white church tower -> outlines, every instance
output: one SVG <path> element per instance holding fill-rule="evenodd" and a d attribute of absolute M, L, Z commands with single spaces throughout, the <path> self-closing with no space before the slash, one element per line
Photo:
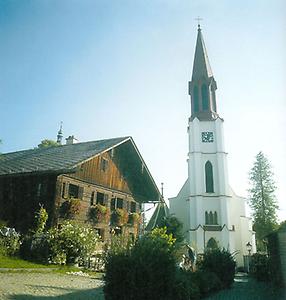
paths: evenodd
<path fill-rule="evenodd" d="M 216 95 L 217 85 L 211 69 L 202 35 L 200 25 L 198 30 L 192 76 L 189 86 L 189 94 L 191 98 L 191 114 L 188 125 L 189 144 L 188 163 L 188 178 L 177 197 L 170 198 L 170 214 L 174 214 L 183 224 L 186 239 L 199 253 L 203 253 L 206 248 L 218 246 L 237 253 L 236 258 L 238 266 L 243 266 L 243 256 L 248 254 L 246 247 L 247 242 L 254 246 L 251 251 L 255 252 L 255 238 L 254 233 L 251 229 L 251 220 L 245 216 L 245 198 L 236 196 L 229 185 L 228 177 L 227 156 L 224 144 L 223 127 L 224 120 L 217 114 Z"/>

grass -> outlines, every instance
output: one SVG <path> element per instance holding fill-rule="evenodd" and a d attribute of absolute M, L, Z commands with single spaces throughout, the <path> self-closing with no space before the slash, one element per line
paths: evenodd
<path fill-rule="evenodd" d="M 9 268 L 13 269 L 17 268 L 21 269 L 22 268 L 29 268 L 33 269 L 42 268 L 54 268 L 59 266 L 50 265 L 46 265 L 32 262 L 24 260 L 20 258 L 16 257 L 12 257 L 0 255 L 0 268 Z"/>
<path fill-rule="evenodd" d="M 103 273 L 99 273 L 94 271 L 89 270 L 85 270 L 81 268 L 70 266 L 52 265 L 48 265 L 32 262 L 16 257 L 12 257 L 0 255 L 0 269 L 3 268 L 8 268 L 10 272 L 14 272 L 25 271 L 25 269 L 30 269 L 29 272 L 45 272 L 47 271 L 61 274 L 65 274 L 68 272 L 75 272 L 82 271 L 88 274 L 93 278 L 100 279 L 102 279 L 103 275 Z M 19 270 L 19 269 L 23 269 L 24 270 Z"/>

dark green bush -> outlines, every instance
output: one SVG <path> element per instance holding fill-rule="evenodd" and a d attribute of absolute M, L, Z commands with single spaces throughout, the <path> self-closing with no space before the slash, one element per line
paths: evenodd
<path fill-rule="evenodd" d="M 173 286 L 173 295 L 172 299 L 181 300 L 196 300 L 200 299 L 201 294 L 200 291 L 195 275 L 196 274 L 189 271 L 179 270 L 177 270 L 175 280 Z"/>
<path fill-rule="evenodd" d="M 156 229 L 152 232 L 144 236 L 136 242 L 133 248 L 117 253 L 112 252 L 108 254 L 106 262 L 106 270 L 104 291 L 106 300 L 151 300 L 149 299 L 164 300 L 173 299 L 173 290 L 176 273 L 176 263 L 173 251 L 174 240 L 171 235 L 166 235 L 166 229 Z"/>
<path fill-rule="evenodd" d="M 223 285 L 221 281 L 216 274 L 207 270 L 201 271 L 203 270 L 198 270 L 197 272 L 193 273 L 192 279 L 194 283 L 198 286 L 200 293 L 202 296 L 206 296 L 211 294 L 222 289 Z"/>
<path fill-rule="evenodd" d="M 250 269 L 250 273 L 253 277 L 259 281 L 269 281 L 270 277 L 269 263 L 269 259 L 267 255 L 258 253 L 254 253 L 251 258 Z"/>
<path fill-rule="evenodd" d="M 218 249 L 214 249 L 205 252 L 204 257 L 198 266 L 201 271 L 208 271 L 214 273 L 218 278 L 221 282 L 223 288 L 229 288 L 234 281 L 235 269 L 235 261 L 233 257 L 227 250 L 223 249 L 222 250 Z"/>

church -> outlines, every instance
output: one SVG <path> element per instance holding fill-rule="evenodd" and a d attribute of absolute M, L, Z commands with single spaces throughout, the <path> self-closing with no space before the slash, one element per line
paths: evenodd
<path fill-rule="evenodd" d="M 191 115 L 188 121 L 189 150 L 188 155 L 188 178 L 179 192 L 177 196 L 169 199 L 170 207 L 170 214 L 176 216 L 183 224 L 186 241 L 200 254 L 204 252 L 207 248 L 222 247 L 235 254 L 237 266 L 243 266 L 243 257 L 249 253 L 245 244 L 252 245 L 252 253 L 256 252 L 255 245 L 255 234 L 252 230 L 252 220 L 246 216 L 245 199 L 236 195 L 229 184 L 228 176 L 227 155 L 224 143 L 223 127 L 224 121 L 218 113 L 216 95 L 217 85 L 212 72 L 201 30 L 199 24 L 198 29 L 192 75 L 189 85 L 189 94 L 191 98 Z"/>

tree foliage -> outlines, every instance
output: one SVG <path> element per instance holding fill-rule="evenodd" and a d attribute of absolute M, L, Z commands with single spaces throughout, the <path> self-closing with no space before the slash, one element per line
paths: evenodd
<path fill-rule="evenodd" d="M 60 145 L 56 142 L 52 140 L 47 139 L 43 139 L 45 140 L 42 140 L 40 144 L 39 143 L 38 148 L 43 149 L 41 148 L 45 148 L 58 146 Z"/>
<path fill-rule="evenodd" d="M 43 206 L 44 205 L 40 205 L 40 206 L 39 210 L 35 213 L 35 227 L 34 232 L 37 233 L 42 233 L 44 231 L 46 224 L 46 223 L 48 219 L 48 214 L 46 210 Z"/>
<path fill-rule="evenodd" d="M 160 228 L 166 228 L 166 230 L 167 234 L 171 234 L 176 240 L 176 245 L 179 246 L 181 245 L 184 240 L 183 229 L 183 225 L 176 217 L 172 216 L 168 216 L 161 220 L 160 224 L 159 225 Z"/>
<path fill-rule="evenodd" d="M 256 232 L 256 235 L 258 250 L 264 250 L 263 242 L 263 238 L 272 231 L 276 229 L 277 225 L 277 216 L 276 211 L 278 208 L 277 201 L 275 195 L 275 191 L 276 187 L 273 178 L 273 173 L 269 162 L 262 152 L 260 152 L 256 155 L 256 159 L 252 168 L 250 172 L 250 181 L 251 187 L 249 190 L 249 203 L 252 210 L 254 221 L 253 228 Z"/>

